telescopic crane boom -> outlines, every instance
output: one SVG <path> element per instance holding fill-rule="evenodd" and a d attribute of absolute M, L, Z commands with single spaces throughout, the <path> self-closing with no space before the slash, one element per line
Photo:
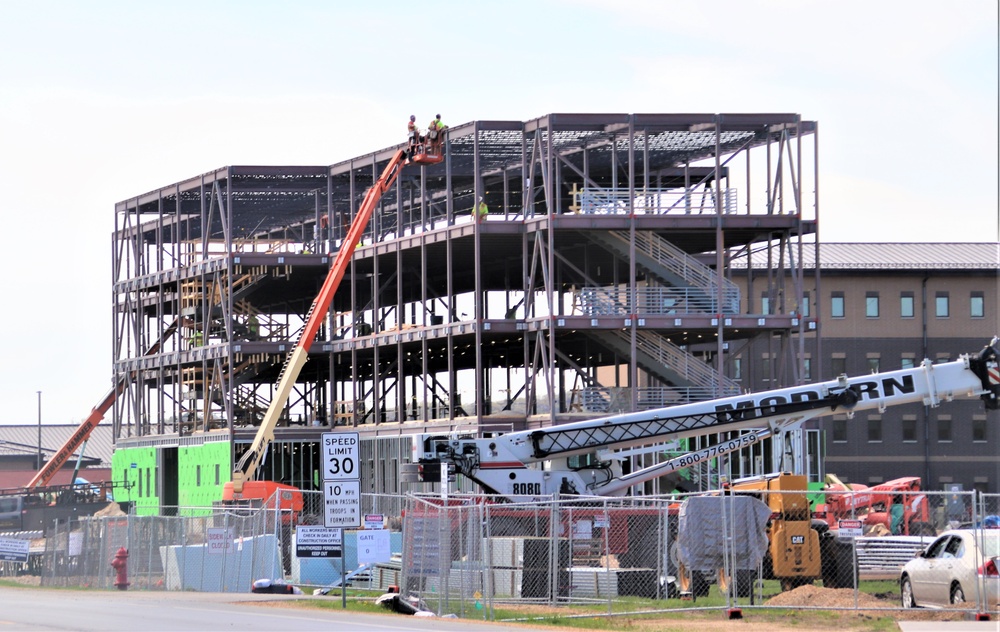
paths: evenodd
<path fill-rule="evenodd" d="M 332 264 L 327 276 L 306 317 L 305 325 L 295 345 L 289 354 L 279 375 L 275 394 L 264 417 L 251 446 L 233 469 L 231 486 L 233 494 L 242 494 L 245 482 L 252 480 L 269 444 L 274 438 L 274 430 L 290 395 L 291 390 L 308 358 L 308 352 L 320 328 L 362 235 L 368 225 L 379 200 L 395 182 L 406 161 L 406 152 L 400 149 L 392 157 L 379 178 L 367 192 Z"/>
<path fill-rule="evenodd" d="M 40 486 L 46 486 L 69 459 L 89 438 L 95 428 L 103 419 L 105 415 L 134 376 L 134 372 L 130 372 L 121 378 L 117 383 L 104 397 L 53 456 L 35 475 L 25 488 L 30 491 Z M 146 356 L 158 353 L 163 344 L 177 329 L 181 319 L 177 319 L 164 330 L 159 339 L 152 344 L 145 352 Z"/>
<path fill-rule="evenodd" d="M 624 494 L 630 486 L 747 446 L 773 434 L 794 429 L 808 419 L 840 411 L 852 412 L 920 402 L 933 407 L 954 399 L 980 398 L 989 410 L 1000 409 L 1000 339 L 994 338 L 980 353 L 937 365 L 925 360 L 919 367 L 811 384 L 584 421 L 539 430 L 516 432 L 492 438 L 467 438 L 425 435 L 414 436 L 414 461 L 404 469 L 405 478 L 417 482 L 439 482 L 444 466 L 478 483 L 487 492 L 518 502 L 559 494 L 615 496 Z M 721 432 L 755 430 L 747 435 L 622 476 L 620 463 L 614 459 L 580 465 L 575 458 L 598 451 L 608 451 Z"/>

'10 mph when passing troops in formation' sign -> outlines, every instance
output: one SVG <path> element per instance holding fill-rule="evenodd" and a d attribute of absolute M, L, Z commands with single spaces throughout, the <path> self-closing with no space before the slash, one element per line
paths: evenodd
<path fill-rule="evenodd" d="M 339 432 L 337 433 L 323 433 L 322 439 L 325 503 L 325 526 L 329 528 L 356 528 L 361 526 L 360 462 L 359 453 L 359 433 Z"/>

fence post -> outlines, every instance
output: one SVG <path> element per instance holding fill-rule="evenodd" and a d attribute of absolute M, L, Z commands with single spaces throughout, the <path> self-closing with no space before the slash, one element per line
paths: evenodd
<path fill-rule="evenodd" d="M 492 520 L 489 503 L 482 503 L 483 510 L 485 539 L 483 543 L 484 549 L 484 556 L 486 579 L 484 582 L 484 588 L 485 596 L 489 602 L 487 612 L 484 613 L 490 621 L 494 621 L 494 606 L 495 578 L 493 548 L 493 544 L 491 525 Z"/>
<path fill-rule="evenodd" d="M 613 612 L 613 597 L 611 588 L 612 582 L 610 560 L 611 554 L 610 539 L 610 535 L 612 520 L 609 512 L 608 499 L 604 499 L 602 503 L 603 514 L 602 519 L 605 526 L 602 530 L 604 535 L 602 545 L 603 550 L 602 553 L 604 573 L 607 578 L 607 583 L 609 587 L 608 594 L 608 611 L 609 617 Z M 626 533 L 628 529 L 628 521 L 627 516 L 625 516 Z M 618 584 L 619 577 L 615 577 L 615 584 Z M 622 509 L 619 505 L 616 509 Z"/>

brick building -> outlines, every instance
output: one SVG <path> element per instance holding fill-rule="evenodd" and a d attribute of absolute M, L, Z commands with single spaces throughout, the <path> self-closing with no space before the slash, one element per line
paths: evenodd
<path fill-rule="evenodd" d="M 960 354 L 977 352 L 1000 330 L 997 243 L 823 243 L 819 249 L 820 274 L 816 276 L 816 247 L 802 249 L 803 278 L 786 275 L 785 293 L 752 290 L 754 277 L 768 273 L 766 263 L 737 266 L 747 298 L 757 303 L 745 311 L 767 313 L 798 299 L 800 285 L 803 322 L 816 317 L 816 334 L 800 348 L 781 349 L 760 340 L 729 364 L 747 363 L 750 383 L 742 382 L 745 389 L 760 390 L 797 381 L 807 382 L 916 366 L 926 357 L 936 363 L 956 359 Z M 1000 491 L 999 414 L 985 411 L 979 401 L 948 402 L 936 408 L 909 405 L 858 414 L 854 419 L 842 414 L 824 418 L 804 432 L 810 458 L 806 468 L 814 481 L 827 471 L 851 482 L 874 484 L 902 476 L 921 476 L 926 489 L 941 490 L 957 485 L 992 493 Z"/>

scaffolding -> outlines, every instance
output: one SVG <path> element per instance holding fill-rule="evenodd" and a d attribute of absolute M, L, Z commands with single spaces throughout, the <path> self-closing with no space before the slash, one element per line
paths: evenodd
<path fill-rule="evenodd" d="M 408 166 L 380 202 L 286 407 L 275 441 L 312 441 L 332 427 L 350 427 L 371 438 L 426 432 L 499 432 L 555 425 L 567 421 L 717 397 L 739 391 L 732 359 L 751 344 L 771 349 L 773 385 L 798 384 L 807 345 L 818 345 L 815 321 L 801 316 L 803 248 L 814 248 L 817 223 L 816 124 L 793 114 L 552 114 L 529 121 L 475 121 L 447 129 L 442 163 Z M 303 327 L 307 312 L 365 192 L 401 145 L 329 166 L 226 167 L 118 203 L 113 243 L 114 380 L 126 383 L 112 410 L 115 441 L 196 440 L 226 432 L 238 443 L 248 442 L 270 401 L 281 364 Z M 769 265 L 747 280 L 745 292 L 730 280 L 729 261 L 737 256 Z M 151 344 L 165 338 L 157 353 L 145 354 Z"/>

